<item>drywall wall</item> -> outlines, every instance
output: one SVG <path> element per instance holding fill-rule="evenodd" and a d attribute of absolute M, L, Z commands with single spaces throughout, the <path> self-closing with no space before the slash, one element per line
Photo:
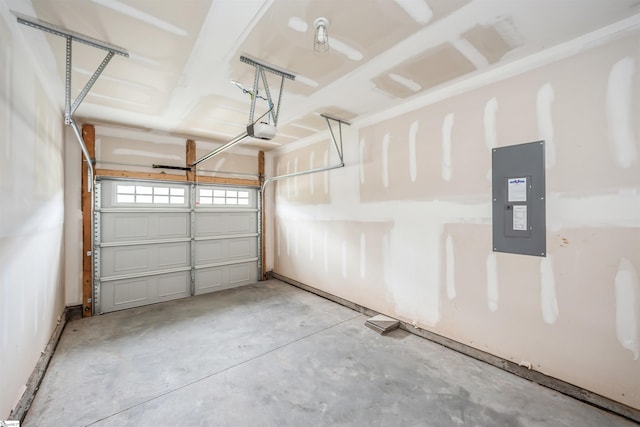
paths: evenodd
<path fill-rule="evenodd" d="M 275 272 L 413 324 L 640 409 L 640 159 L 640 32 L 637 28 L 626 32 L 612 31 L 605 37 L 565 46 L 563 55 L 551 52 L 533 68 L 527 59 L 517 72 L 495 68 L 485 83 L 447 94 L 447 88 L 419 99 L 354 123 L 345 135 L 345 168 L 278 182 L 274 190 L 275 210 L 272 251 Z M 547 229 L 547 258 L 493 253 L 491 243 L 491 148 L 545 139 L 546 143 Z M 332 162 L 328 139 L 269 154 L 276 172 L 295 171 Z"/>
<path fill-rule="evenodd" d="M 172 135 L 165 133 L 102 125 L 96 125 L 96 168 L 102 169 L 120 170 L 138 172 L 162 173 L 184 175 L 185 171 L 157 168 L 153 168 L 154 164 L 167 166 L 182 167 L 186 166 L 186 137 Z M 235 147 L 201 163 L 197 167 L 198 175 L 257 179 L 257 151 L 244 148 L 240 144 Z M 196 140 L 196 160 L 229 141 L 210 141 Z"/>
<path fill-rule="evenodd" d="M 63 261 L 63 229 L 64 213 L 63 190 L 63 113 L 50 90 L 60 86 L 46 80 L 40 67 L 42 63 L 29 56 L 27 47 L 17 23 L 4 4 L 0 6 L 0 195 L 0 207 L 0 419 L 6 419 L 21 396 L 31 373 L 53 332 L 64 308 Z"/>
<path fill-rule="evenodd" d="M 81 193 L 82 189 L 81 171 L 84 158 L 79 144 L 73 131 L 70 127 L 65 127 L 64 174 L 64 266 L 65 288 L 65 306 L 82 305 L 83 254 Z"/>

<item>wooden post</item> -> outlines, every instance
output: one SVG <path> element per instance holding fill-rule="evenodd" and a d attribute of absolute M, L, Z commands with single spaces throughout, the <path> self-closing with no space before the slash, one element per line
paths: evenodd
<path fill-rule="evenodd" d="M 261 186 L 264 182 L 265 176 L 264 178 L 265 170 L 265 156 L 263 151 L 259 151 L 258 156 L 258 173 Z"/>
<path fill-rule="evenodd" d="M 266 232 L 265 227 L 266 223 L 265 204 L 266 200 L 264 196 L 264 191 L 259 194 L 262 198 L 262 209 L 260 221 L 261 221 L 261 229 L 262 233 L 261 238 L 261 262 L 262 280 L 267 280 L 266 267 L 266 241 L 265 243 Z M 259 151 L 258 156 L 258 172 L 260 185 L 261 189 L 264 183 L 265 177 L 265 157 L 263 151 Z"/>
<path fill-rule="evenodd" d="M 196 145 L 194 140 L 189 139 L 186 143 L 186 167 L 189 168 L 191 164 L 193 164 L 196 160 Z M 188 182 L 194 182 L 196 173 L 195 168 L 187 171 L 186 176 Z"/>
<path fill-rule="evenodd" d="M 83 157 L 82 166 L 82 193 L 81 198 L 82 220 L 82 235 L 83 247 L 82 256 L 83 262 L 82 295 L 83 317 L 88 317 L 92 315 L 93 300 L 92 299 L 92 270 L 93 266 L 92 229 L 92 202 L 93 192 L 88 192 L 90 184 L 88 174 L 88 165 Z M 90 157 L 93 161 L 95 157 L 95 126 L 86 124 L 82 126 L 82 136 Z"/>

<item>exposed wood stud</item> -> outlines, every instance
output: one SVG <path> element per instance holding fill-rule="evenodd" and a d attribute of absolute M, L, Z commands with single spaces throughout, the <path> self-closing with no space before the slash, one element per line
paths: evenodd
<path fill-rule="evenodd" d="M 186 143 L 186 167 L 188 167 L 196 161 L 196 144 L 194 140 L 189 139 Z M 196 174 L 195 167 L 194 167 L 187 171 L 186 176 L 187 181 L 193 182 L 196 178 Z"/>
<path fill-rule="evenodd" d="M 261 243 L 261 268 L 262 276 L 261 280 L 267 280 L 266 267 L 266 244 L 265 240 L 266 234 L 265 227 L 266 223 L 265 204 L 264 191 L 260 192 L 260 197 L 262 197 L 262 209 L 260 221 L 261 221 L 261 232 L 262 234 L 260 239 Z M 258 156 L 258 168 L 259 182 L 262 189 L 265 178 L 265 158 L 264 151 L 259 151 Z"/>
<path fill-rule="evenodd" d="M 81 198 L 82 220 L 82 235 L 83 247 L 82 256 L 83 260 L 82 291 L 82 295 L 83 317 L 88 317 L 92 315 L 92 270 L 93 266 L 92 237 L 92 201 L 93 193 L 89 191 L 89 185 L 93 184 L 88 182 L 88 164 L 83 159 L 82 164 L 82 193 Z M 86 146 L 87 150 L 92 161 L 95 159 L 95 128 L 91 125 L 86 124 L 82 126 L 82 137 Z"/>
<path fill-rule="evenodd" d="M 96 177 L 112 177 L 132 179 L 158 180 L 163 181 L 189 182 L 185 175 L 170 174 L 162 173 L 134 172 L 118 170 L 102 169 L 96 169 Z M 198 182 L 205 183 L 244 186 L 255 187 L 259 187 L 260 183 L 259 180 L 250 179 L 215 177 L 203 176 L 198 176 Z"/>
<path fill-rule="evenodd" d="M 126 171 L 120 170 L 100 169 L 96 169 L 96 177 L 114 177 L 136 179 L 161 180 L 166 181 L 177 181 L 182 182 L 186 181 L 186 176 L 182 175 L 161 173 L 135 172 Z"/>
<path fill-rule="evenodd" d="M 258 156 L 258 173 L 261 185 L 264 181 L 265 169 L 265 158 L 264 151 L 259 151 Z"/>
<path fill-rule="evenodd" d="M 9 415 L 9 419 L 16 420 L 24 422 L 26 415 L 32 404 L 36 394 L 45 375 L 58 343 L 68 321 L 73 320 L 77 320 L 83 316 L 79 313 L 83 311 L 81 306 L 71 306 L 65 308 L 49 341 L 37 362 L 28 380 L 21 398 Z"/>
<path fill-rule="evenodd" d="M 205 176 L 198 176 L 197 180 L 200 183 L 223 184 L 230 185 L 246 186 L 255 187 L 260 187 L 260 181 L 252 179 L 232 178 L 215 177 Z"/>

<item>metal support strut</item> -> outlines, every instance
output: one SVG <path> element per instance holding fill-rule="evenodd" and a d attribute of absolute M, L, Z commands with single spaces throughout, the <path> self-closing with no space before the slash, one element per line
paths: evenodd
<path fill-rule="evenodd" d="M 328 171 L 344 167 L 343 147 L 342 128 L 342 124 L 350 126 L 350 123 L 341 119 L 325 114 L 320 114 L 326 121 L 329 130 L 330 136 L 339 157 L 340 163 L 330 166 L 286 174 L 273 177 L 267 178 L 262 185 L 261 189 L 263 193 L 267 184 L 271 182 L 293 177 Z M 331 125 L 331 121 L 337 122 L 339 131 L 339 142 L 336 138 L 333 129 Z"/>
<path fill-rule="evenodd" d="M 73 117 L 73 115 L 86 96 L 113 56 L 117 54 L 125 57 L 129 57 L 128 52 L 124 49 L 114 45 L 66 29 L 53 24 L 12 11 L 17 18 L 17 22 L 61 37 L 65 38 L 66 42 L 65 93 L 65 124 L 72 127 L 80 145 L 91 175 L 89 180 L 88 191 L 91 192 L 93 188 L 94 176 L 93 161 L 90 157 L 82 135 Z M 72 61 L 72 44 L 73 40 L 96 48 L 107 51 L 107 55 L 81 91 L 76 99 L 71 104 L 71 83 Z"/>
<path fill-rule="evenodd" d="M 284 83 L 285 78 L 295 80 L 295 75 L 286 72 L 244 56 L 240 56 L 240 61 L 255 67 L 255 71 L 249 116 L 249 124 L 256 124 L 268 113 L 273 119 L 273 125 L 277 126 Z M 197 160 L 190 165 L 192 169 L 200 163 L 225 151 L 240 142 L 250 134 L 243 132 L 224 145 L 215 149 Z M 264 88 L 269 106 L 268 110 L 257 119 L 254 120 L 256 102 L 259 88 L 260 79 L 262 79 Z M 272 100 L 265 71 L 270 72 L 281 77 L 279 93 L 276 106 Z"/>

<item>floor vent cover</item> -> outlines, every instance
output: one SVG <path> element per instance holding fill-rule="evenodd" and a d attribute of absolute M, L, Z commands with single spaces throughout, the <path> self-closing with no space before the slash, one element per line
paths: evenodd
<path fill-rule="evenodd" d="M 366 321 L 365 326 L 366 326 L 382 335 L 399 327 L 400 322 L 397 320 L 384 315 L 376 315 Z"/>

